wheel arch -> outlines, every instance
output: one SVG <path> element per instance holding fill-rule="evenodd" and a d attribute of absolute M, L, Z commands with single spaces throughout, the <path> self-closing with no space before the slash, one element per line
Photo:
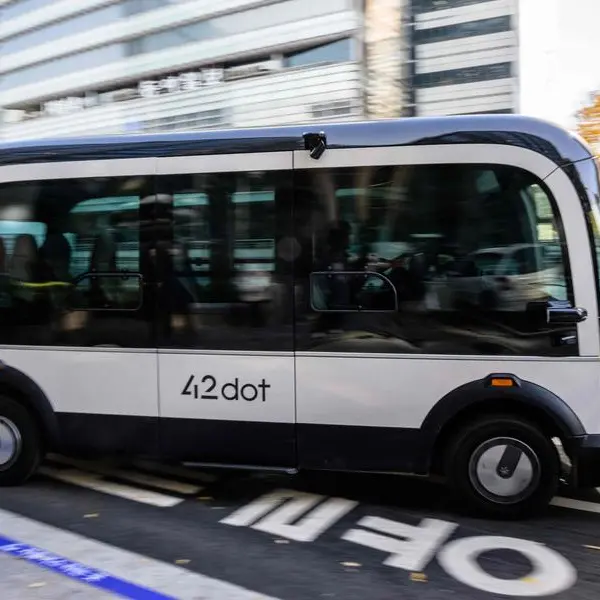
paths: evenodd
<path fill-rule="evenodd" d="M 45 443 L 48 448 L 56 448 L 59 443 L 59 429 L 57 417 L 48 398 L 41 388 L 27 375 L 21 371 L 6 364 L 0 363 L 0 393 L 8 396 L 28 409 L 40 428 Z"/>
<path fill-rule="evenodd" d="M 457 429 L 476 418 L 491 414 L 506 413 L 524 417 L 538 424 L 547 435 L 560 438 L 563 443 L 572 438 L 586 435 L 585 428 L 576 414 L 560 397 L 540 385 L 521 379 L 513 374 L 501 373 L 492 373 L 481 379 L 466 383 L 456 388 L 444 396 L 429 412 L 421 425 L 421 430 L 427 443 L 428 471 L 438 472 L 440 465 L 440 457 L 450 438 Z M 514 384 L 510 387 L 494 387 L 491 383 L 493 379 L 510 379 Z"/>

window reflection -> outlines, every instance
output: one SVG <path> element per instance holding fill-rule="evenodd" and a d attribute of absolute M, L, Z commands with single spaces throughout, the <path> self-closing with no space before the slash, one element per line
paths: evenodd
<path fill-rule="evenodd" d="M 158 184 L 162 195 L 172 199 L 173 223 L 173 237 L 162 250 L 160 271 L 166 273 L 164 290 L 159 297 L 160 343 L 167 346 L 222 349 L 292 349 L 291 298 L 291 261 L 277 254 L 278 239 L 286 235 L 291 215 L 291 193 L 287 190 L 292 181 L 288 174 L 253 172 L 247 173 L 199 174 L 159 178 Z"/>
<path fill-rule="evenodd" d="M 405 167 L 367 167 L 359 169 L 314 169 L 297 175 L 297 197 L 303 252 L 311 257 L 310 264 L 297 264 L 298 282 L 305 281 L 305 302 L 298 307 L 300 349 L 449 354 L 568 355 L 577 354 L 576 336 L 565 329 L 553 329 L 531 309 L 538 303 L 553 299 L 573 302 L 568 265 L 558 214 L 546 188 L 526 172 L 510 167 L 442 165 Z M 389 303 L 377 314 L 363 309 L 352 286 L 338 286 L 332 310 L 328 309 L 322 286 L 316 288 L 311 281 L 315 272 L 332 274 L 331 281 L 349 283 L 335 274 L 377 272 L 392 286 L 397 300 L 397 310 L 389 311 Z"/>
<path fill-rule="evenodd" d="M 147 346 L 151 341 L 142 306 L 144 289 L 141 274 L 140 212 L 142 200 L 152 187 L 145 178 L 100 178 L 90 179 L 39 181 L 4 184 L 0 185 L 0 266 L 2 270 L 0 313 L 0 342 L 37 345 L 82 345 Z"/>

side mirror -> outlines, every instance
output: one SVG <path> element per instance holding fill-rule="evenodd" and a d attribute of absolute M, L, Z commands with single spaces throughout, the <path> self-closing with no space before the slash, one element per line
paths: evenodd
<path fill-rule="evenodd" d="M 587 319 L 588 313 L 585 308 L 577 307 L 573 307 L 568 301 L 550 300 L 548 301 L 538 301 L 528 303 L 526 309 L 531 318 L 538 322 L 553 325 L 571 325 L 580 323 Z"/>
<path fill-rule="evenodd" d="M 588 313 L 585 308 L 571 306 L 569 302 L 559 301 L 551 301 L 547 303 L 546 316 L 547 324 L 565 324 L 563 325 L 576 324 L 584 321 L 587 319 Z"/>

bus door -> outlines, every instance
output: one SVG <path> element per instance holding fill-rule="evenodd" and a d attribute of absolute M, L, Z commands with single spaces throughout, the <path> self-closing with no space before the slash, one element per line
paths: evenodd
<path fill-rule="evenodd" d="M 295 414 L 293 336 L 292 245 L 290 241 L 292 209 L 292 153 L 252 154 L 164 158 L 158 159 L 157 188 L 162 220 L 167 223 L 157 240 L 157 261 L 161 282 L 156 307 L 162 454 L 169 459 L 203 463 L 221 463 L 289 467 L 295 465 Z"/>
<path fill-rule="evenodd" d="M 583 390 L 595 388 L 593 361 L 599 352 L 594 273 L 585 226 L 576 192 L 566 175 L 547 158 L 513 146 L 463 145 L 327 149 L 318 156 L 301 151 L 294 152 L 295 212 L 296 231 L 301 249 L 295 268 L 295 284 L 306 297 L 296 311 L 296 389 L 299 466 L 319 468 L 420 472 L 425 469 L 421 425 L 435 404 L 456 388 L 494 373 L 511 373 L 544 386 L 569 403 L 588 420 L 595 416 Z M 580 323 L 558 325 L 547 322 L 546 311 L 534 309 L 556 300 L 587 309 L 589 317 Z"/>

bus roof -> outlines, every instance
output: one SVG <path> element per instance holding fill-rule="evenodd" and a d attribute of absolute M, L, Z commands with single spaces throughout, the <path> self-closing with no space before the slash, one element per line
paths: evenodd
<path fill-rule="evenodd" d="M 218 130 L 178 133 L 119 135 L 0 142 L 0 165 L 64 161 L 97 160 L 115 158 L 129 158 L 286 151 L 304 150 L 303 134 L 323 132 L 327 135 L 327 148 L 344 148 L 447 144 L 499 144 L 517 146 L 543 154 L 559 166 L 593 157 L 590 149 L 576 136 L 549 122 L 521 115 L 483 115 L 411 118 L 342 123 L 316 123 L 299 126 Z"/>

